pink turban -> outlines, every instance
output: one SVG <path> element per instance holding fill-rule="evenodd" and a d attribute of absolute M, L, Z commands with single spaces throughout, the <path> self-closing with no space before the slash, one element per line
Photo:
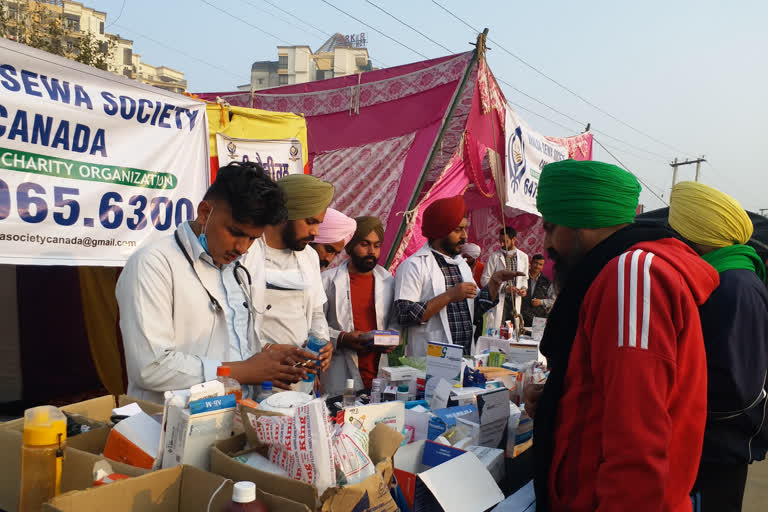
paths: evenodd
<path fill-rule="evenodd" d="M 312 242 L 318 244 L 334 244 L 343 240 L 345 246 L 350 241 L 354 234 L 357 226 L 355 220 L 332 208 L 328 208 L 323 221 L 319 226 L 319 233 Z"/>

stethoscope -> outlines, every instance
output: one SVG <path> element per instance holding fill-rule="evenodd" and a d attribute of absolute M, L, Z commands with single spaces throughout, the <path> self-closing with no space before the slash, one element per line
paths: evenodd
<path fill-rule="evenodd" d="M 242 305 L 249 310 L 249 316 L 258 313 L 263 315 L 264 311 L 257 311 L 252 302 L 251 292 L 252 278 L 250 272 L 238 261 L 236 261 L 233 271 L 234 278 L 244 295 L 246 302 Z M 219 302 L 211 293 L 204 284 L 201 279 L 195 268 L 193 260 L 182 243 L 177 230 L 174 234 L 175 241 L 191 267 L 194 274 L 201 286 L 209 297 L 211 310 L 215 313 L 223 311 L 223 309 Z M 246 287 L 240 271 L 245 273 L 248 286 Z"/>

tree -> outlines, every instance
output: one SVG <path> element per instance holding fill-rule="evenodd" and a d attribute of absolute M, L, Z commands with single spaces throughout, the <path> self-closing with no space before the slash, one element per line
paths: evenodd
<path fill-rule="evenodd" d="M 99 41 L 89 31 L 80 36 L 77 48 L 77 54 L 73 59 L 77 61 L 107 71 L 109 62 L 114 52 L 115 43 L 112 38 L 108 38 L 106 42 Z"/>
<path fill-rule="evenodd" d="M 20 0 L 13 2 L 6 0 L 0 0 L 0 36 L 11 39 L 17 42 L 77 61 L 104 70 L 108 70 L 108 63 L 112 56 L 116 43 L 108 36 L 106 42 L 100 41 L 89 31 L 77 31 L 78 26 L 65 24 L 63 4 L 63 0 L 43 2 L 32 0 Z"/>

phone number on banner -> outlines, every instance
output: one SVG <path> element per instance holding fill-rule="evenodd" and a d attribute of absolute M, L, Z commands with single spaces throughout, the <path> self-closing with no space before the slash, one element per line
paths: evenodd
<path fill-rule="evenodd" d="M 142 230 L 151 224 L 157 231 L 165 231 L 193 218 L 195 210 L 191 200 L 184 198 L 173 199 L 164 196 L 148 197 L 141 194 L 125 195 L 112 191 L 104 193 L 99 200 L 98 212 L 92 212 L 93 216 L 83 216 L 79 200 L 80 188 L 53 186 L 50 190 L 38 183 L 28 182 L 20 183 L 14 191 L 5 180 L 0 179 L 0 221 L 8 218 L 11 213 L 15 198 L 15 210 L 22 221 L 32 224 L 40 223 L 46 220 L 51 212 L 54 223 L 63 226 L 72 226 L 80 220 L 85 227 L 93 227 L 97 220 L 105 229 L 117 229 L 124 225 L 132 230 Z"/>

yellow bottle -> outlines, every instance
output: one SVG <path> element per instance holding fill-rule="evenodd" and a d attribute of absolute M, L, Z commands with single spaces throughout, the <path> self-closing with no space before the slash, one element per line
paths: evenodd
<path fill-rule="evenodd" d="M 21 480 L 21 488 L 19 506 L 19 512 L 39 511 L 44 503 L 51 499 L 60 492 L 62 464 L 64 456 L 66 437 L 66 416 L 57 408 L 50 406 L 41 406 L 25 410 L 22 453 Z"/>

